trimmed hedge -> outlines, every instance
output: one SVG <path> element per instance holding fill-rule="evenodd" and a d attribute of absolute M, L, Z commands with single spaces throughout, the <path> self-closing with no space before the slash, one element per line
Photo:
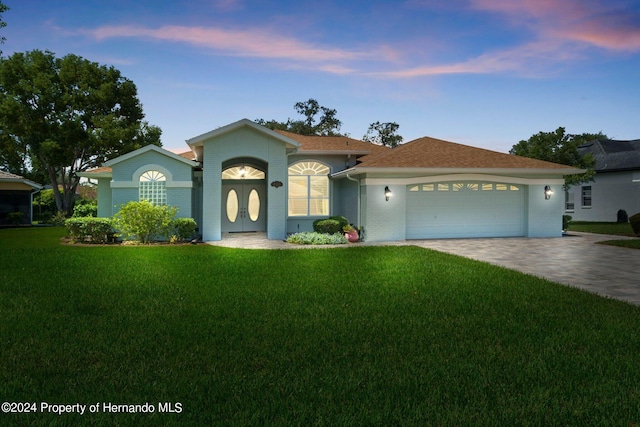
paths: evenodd
<path fill-rule="evenodd" d="M 112 237 L 114 233 L 112 222 L 110 218 L 81 217 L 65 219 L 64 224 L 68 231 L 70 239 L 74 242 L 107 243 Z"/>
<path fill-rule="evenodd" d="M 332 216 L 325 219 L 318 219 L 313 222 L 313 228 L 315 232 L 320 233 L 326 233 L 330 234 L 341 233 L 345 226 L 349 225 L 349 222 L 346 217 L 342 216 Z"/>
<path fill-rule="evenodd" d="M 174 218 L 170 223 L 167 230 L 166 235 L 170 240 L 174 238 L 180 241 L 191 239 L 194 235 L 197 227 L 196 221 L 192 218 Z"/>
<path fill-rule="evenodd" d="M 631 226 L 633 231 L 636 235 L 640 236 L 640 213 L 636 213 L 638 214 L 635 214 L 629 218 L 629 222 Z"/>

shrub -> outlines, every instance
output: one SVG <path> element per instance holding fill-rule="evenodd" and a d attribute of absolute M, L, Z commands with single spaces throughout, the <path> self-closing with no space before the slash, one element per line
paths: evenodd
<path fill-rule="evenodd" d="M 169 227 L 177 212 L 177 207 L 161 206 L 157 206 L 146 200 L 138 202 L 132 201 L 122 206 L 119 212 L 114 215 L 114 226 L 125 240 L 136 240 L 141 243 L 148 243 L 161 236 L 165 236 Z"/>
<path fill-rule="evenodd" d="M 332 217 L 322 219 L 318 219 L 313 222 L 313 227 L 314 231 L 321 233 L 325 233 L 327 231 L 321 231 L 317 229 L 319 223 L 323 222 L 328 220 L 337 221 L 339 225 L 338 230 L 337 232 L 342 231 L 345 226 L 349 225 L 349 222 L 346 217 L 342 216 L 330 216 Z M 328 232 L 332 235 L 334 233 Z"/>
<path fill-rule="evenodd" d="M 621 209 L 617 212 L 617 222 L 620 223 L 625 223 L 629 222 L 629 218 L 627 213 L 625 210 Z"/>
<path fill-rule="evenodd" d="M 107 243 L 114 232 L 111 219 L 107 218 L 81 217 L 76 218 L 70 218 L 65 221 L 65 226 L 68 230 L 69 236 L 73 242 L 83 242 L 88 241 L 92 243 Z"/>
<path fill-rule="evenodd" d="M 343 234 L 331 234 L 312 232 L 301 232 L 290 235 L 287 239 L 287 242 L 290 243 L 306 245 L 315 245 L 338 244 L 344 244 L 348 243 L 348 241 Z"/>
<path fill-rule="evenodd" d="M 73 214 L 72 217 L 97 217 L 97 203 L 95 200 L 81 199 L 82 201 L 78 200 L 74 206 Z"/>
<path fill-rule="evenodd" d="M 637 213 L 629 218 L 629 221 L 633 231 L 635 235 L 640 235 L 640 213 Z"/>
<path fill-rule="evenodd" d="M 324 219 L 326 220 L 321 220 L 314 224 L 314 230 L 316 233 L 327 234 L 333 234 L 338 233 L 342 231 L 342 227 L 338 221 L 331 219 Z"/>
<path fill-rule="evenodd" d="M 16 225 L 20 224 L 23 220 L 24 216 L 22 212 L 11 212 L 7 214 L 7 218 L 8 222 L 14 225 Z"/>
<path fill-rule="evenodd" d="M 165 235 L 172 243 L 176 243 L 178 241 L 183 241 L 191 238 L 195 233 L 197 225 L 193 218 L 177 218 L 172 220 Z"/>
<path fill-rule="evenodd" d="M 567 230 L 569 226 L 572 219 L 572 216 L 568 215 L 563 215 L 562 220 L 562 230 Z"/>

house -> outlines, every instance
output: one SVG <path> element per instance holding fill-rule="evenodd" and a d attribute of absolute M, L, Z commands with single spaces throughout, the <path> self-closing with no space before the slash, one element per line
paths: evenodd
<path fill-rule="evenodd" d="M 290 233 L 312 230 L 313 220 L 334 215 L 343 215 L 356 225 L 365 228 L 367 241 L 388 241 L 425 238 L 496 237 L 517 236 L 548 237 L 561 235 L 564 175 L 582 171 L 571 167 L 487 150 L 430 138 L 420 138 L 393 149 L 342 136 L 336 137 L 303 136 L 284 131 L 274 131 L 244 119 L 187 140 L 190 151 L 181 155 L 150 145 L 106 162 L 103 167 L 81 174 L 98 181 L 98 216 L 112 216 L 124 202 L 147 199 L 155 203 L 178 206 L 179 216 L 195 218 L 205 241 L 221 240 L 229 232 L 265 232 L 268 239 L 283 239 Z"/>
<path fill-rule="evenodd" d="M 571 215 L 573 220 L 588 221 L 613 222 L 617 221 L 617 212 L 622 209 L 630 216 L 640 212 L 640 140 L 621 141 L 596 139 L 578 147 L 578 151 L 582 155 L 590 153 L 595 159 L 595 174 L 593 182 L 588 182 L 568 188 L 565 194 L 565 211 L 567 215 Z"/>
<path fill-rule="evenodd" d="M 6 172 L 0 170 L 0 225 L 11 225 L 16 223 L 23 224 L 31 224 L 33 217 L 32 205 L 33 195 L 42 189 L 42 186 L 27 179 L 21 176 Z M 14 220 L 10 214 L 20 212 L 22 215 Z"/>

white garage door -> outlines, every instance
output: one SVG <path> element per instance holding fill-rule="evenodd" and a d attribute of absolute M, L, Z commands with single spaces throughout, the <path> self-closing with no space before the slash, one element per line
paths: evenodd
<path fill-rule="evenodd" d="M 406 239 L 478 237 L 508 237 L 525 235 L 525 194 L 525 187 L 521 185 L 481 182 L 444 182 L 407 186 L 407 202 Z"/>

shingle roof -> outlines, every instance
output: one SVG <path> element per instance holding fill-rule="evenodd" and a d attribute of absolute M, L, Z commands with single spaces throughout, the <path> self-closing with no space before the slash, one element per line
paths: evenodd
<path fill-rule="evenodd" d="M 596 161 L 595 168 L 596 172 L 606 172 L 626 170 L 636 170 L 640 169 L 640 140 L 629 140 L 625 141 L 596 139 L 578 147 L 578 151 L 583 155 L 588 153 L 592 154 Z"/>
<path fill-rule="evenodd" d="M 479 169 L 488 168 L 521 169 L 567 169 L 567 166 L 535 159 L 527 158 L 446 141 L 428 137 L 423 137 L 401 145 L 393 149 L 383 153 L 363 157 L 359 166 L 363 167 L 412 168 L 468 168 Z"/>
<path fill-rule="evenodd" d="M 42 185 L 38 184 L 19 175 L 0 170 L 0 181 L 5 182 L 20 182 L 37 189 L 42 188 Z"/>
<path fill-rule="evenodd" d="M 282 130 L 276 130 L 275 132 L 294 140 L 302 145 L 297 151 L 302 152 L 356 152 L 364 154 L 386 152 L 390 148 L 343 136 L 310 136 L 300 135 L 290 132 Z"/>

